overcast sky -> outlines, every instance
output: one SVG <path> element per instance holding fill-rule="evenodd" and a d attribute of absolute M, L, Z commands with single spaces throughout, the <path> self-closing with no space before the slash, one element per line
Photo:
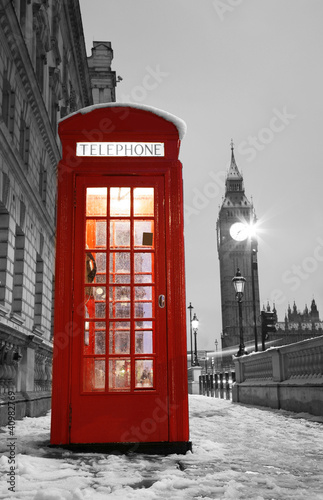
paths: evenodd
<path fill-rule="evenodd" d="M 322 61 L 323 33 L 323 2 L 318 0 L 80 0 L 87 50 L 90 56 L 93 41 L 111 41 L 114 54 L 112 69 L 124 79 L 117 85 L 117 102 L 133 101 L 163 109 L 183 119 L 187 125 L 187 132 L 182 142 L 180 156 L 184 170 L 186 266 L 186 293 L 187 305 L 191 302 L 200 321 L 198 348 L 211 350 L 221 334 L 221 313 L 219 267 L 216 243 L 216 223 L 224 189 L 223 178 L 230 159 L 230 139 L 234 139 L 236 163 L 243 174 L 247 198 L 252 198 L 260 226 L 258 260 L 261 304 L 274 301 L 282 322 L 289 303 L 295 302 L 301 311 L 314 297 L 323 318 L 322 272 L 323 268 L 322 167 L 323 66 Z"/>

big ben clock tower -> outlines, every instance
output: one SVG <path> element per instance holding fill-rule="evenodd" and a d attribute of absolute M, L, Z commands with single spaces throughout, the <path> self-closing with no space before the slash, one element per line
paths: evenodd
<path fill-rule="evenodd" d="M 242 307 L 242 319 L 244 338 L 244 342 L 254 341 L 256 335 L 260 338 L 260 308 L 257 260 L 257 243 L 256 236 L 252 229 L 256 221 L 256 217 L 252 203 L 247 199 L 244 189 L 243 178 L 236 164 L 233 144 L 231 141 L 231 164 L 226 178 L 224 199 L 220 209 L 217 224 L 217 244 L 220 267 L 220 276 L 222 315 L 222 349 L 239 344 L 239 329 L 238 306 L 235 295 L 232 279 L 236 274 L 238 267 L 242 275 L 246 279 Z"/>

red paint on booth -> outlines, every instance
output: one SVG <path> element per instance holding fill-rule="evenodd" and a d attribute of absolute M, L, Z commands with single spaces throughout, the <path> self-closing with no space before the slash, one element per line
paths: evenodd
<path fill-rule="evenodd" d="M 51 445 L 76 446 L 90 444 L 136 444 L 136 449 L 154 449 L 184 452 L 191 448 L 189 440 L 186 349 L 186 329 L 182 165 L 178 159 L 181 128 L 181 121 L 147 106 L 143 109 L 115 104 L 86 108 L 64 119 L 58 127 L 64 153 L 58 167 L 58 194 L 53 379 Z"/>

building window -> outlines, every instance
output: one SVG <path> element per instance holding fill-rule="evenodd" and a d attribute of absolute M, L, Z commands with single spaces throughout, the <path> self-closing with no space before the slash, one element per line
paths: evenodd
<path fill-rule="evenodd" d="M 8 203 L 10 186 L 10 182 L 9 177 L 6 173 L 2 172 L 2 201 L 3 207 L 8 207 Z"/>
<path fill-rule="evenodd" d="M 19 20 L 22 32 L 24 33 L 26 24 L 26 18 L 27 4 L 27 0 L 20 0 L 20 11 Z"/>
<path fill-rule="evenodd" d="M 4 75 L 3 87 L 2 98 L 2 114 L 3 120 L 8 129 L 12 135 L 14 131 L 14 122 L 15 100 L 15 94 L 11 87 L 10 83 Z"/>
<path fill-rule="evenodd" d="M 25 165 L 28 166 L 29 158 L 29 141 L 30 129 L 26 124 L 23 114 L 21 115 L 20 124 L 20 130 L 19 147 L 20 155 Z"/>
<path fill-rule="evenodd" d="M 70 108 L 70 113 L 75 112 L 77 108 L 77 99 L 76 92 L 71 82 L 70 83 L 70 96 L 69 100 Z"/>
<path fill-rule="evenodd" d="M 8 252 L 9 230 L 9 213 L 5 208 L 0 202 L 0 303 L 5 303 L 5 295 L 7 283 L 7 262 Z"/>
<path fill-rule="evenodd" d="M 41 328 L 42 322 L 43 297 L 43 281 L 44 267 L 44 263 L 40 255 L 37 253 L 36 268 L 36 272 L 35 295 L 35 299 L 34 322 L 34 326 Z"/>
<path fill-rule="evenodd" d="M 42 163 L 40 167 L 39 180 L 39 193 L 42 200 L 44 204 L 46 204 L 47 190 L 47 171 Z"/>
<path fill-rule="evenodd" d="M 12 309 L 13 313 L 20 314 L 22 313 L 23 293 L 24 268 L 25 252 L 25 236 L 21 228 L 17 225 L 16 227 L 15 244 L 14 260 L 13 293 Z"/>
<path fill-rule="evenodd" d="M 51 122 L 53 130 L 56 132 L 57 128 L 57 115 L 59 107 L 57 102 L 56 101 L 56 97 L 54 93 L 52 96 L 51 115 Z"/>
<path fill-rule="evenodd" d="M 54 67 L 49 67 L 50 87 L 50 118 L 52 127 L 56 133 L 57 127 L 57 115 L 59 108 L 58 101 L 61 97 L 60 92 L 60 73 L 59 69 Z"/>
<path fill-rule="evenodd" d="M 36 76 L 40 89 L 42 93 L 44 89 L 44 71 L 45 57 L 41 49 L 41 46 L 39 38 L 37 36 L 36 47 Z"/>

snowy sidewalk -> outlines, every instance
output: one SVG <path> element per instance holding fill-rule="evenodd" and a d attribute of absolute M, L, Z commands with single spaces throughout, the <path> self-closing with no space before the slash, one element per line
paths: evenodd
<path fill-rule="evenodd" d="M 76 454 L 71 452 L 48 448 L 50 417 L 28 418 L 16 422 L 16 493 L 8 492 L 8 449 L 9 437 L 7 428 L 0 436 L 0 499 L 67 500 L 140 499 L 193 499 L 300 500 L 323 500 L 323 418 L 234 404 L 227 400 L 190 395 L 190 427 L 193 450 L 185 455 L 153 456 L 134 455 L 130 456 L 119 456 L 96 454 Z"/>

